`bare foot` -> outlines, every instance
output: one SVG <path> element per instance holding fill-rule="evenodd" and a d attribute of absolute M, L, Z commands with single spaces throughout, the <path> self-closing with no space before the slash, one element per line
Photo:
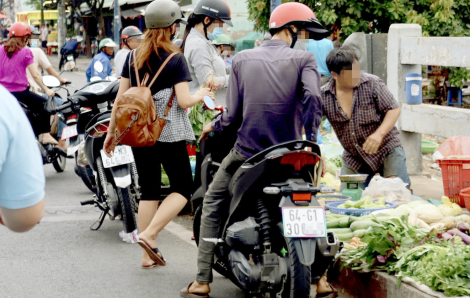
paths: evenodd
<path fill-rule="evenodd" d="M 189 289 L 189 293 L 195 293 L 206 294 L 210 293 L 210 288 L 209 284 L 202 284 L 196 281 L 194 281 L 191 285 Z"/>
<path fill-rule="evenodd" d="M 142 233 L 139 234 L 139 240 L 141 240 L 148 244 L 151 248 L 157 248 L 156 240 L 152 240 L 142 232 Z M 149 256 L 145 250 L 143 250 L 142 261 L 142 266 L 149 266 L 154 264 L 155 263 Z M 159 253 L 157 254 L 161 257 L 162 256 L 161 253 Z"/>
<path fill-rule="evenodd" d="M 61 139 L 58 141 L 58 145 L 55 146 L 65 151 L 67 151 L 66 141 Z"/>
<path fill-rule="evenodd" d="M 328 293 L 333 292 L 333 290 L 330 285 L 327 281 L 327 277 L 326 276 L 322 276 L 322 278 L 318 281 L 317 288 L 317 293 Z"/>
<path fill-rule="evenodd" d="M 43 134 L 42 135 L 42 143 L 45 144 L 52 144 L 56 145 L 58 144 L 57 140 L 54 139 L 50 134 L 51 133 L 45 133 Z"/>

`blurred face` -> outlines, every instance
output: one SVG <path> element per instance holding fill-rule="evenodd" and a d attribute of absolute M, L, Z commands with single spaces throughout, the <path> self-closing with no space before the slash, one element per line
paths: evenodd
<path fill-rule="evenodd" d="M 360 77 L 360 64 L 356 59 L 355 62 L 348 68 L 343 68 L 343 69 L 339 75 L 335 72 L 331 72 L 332 76 L 337 82 L 340 86 L 347 88 L 354 88 L 358 86 L 359 85 Z"/>
<path fill-rule="evenodd" d="M 214 28 L 218 27 L 222 27 L 223 29 L 224 24 L 223 22 L 219 20 L 215 20 L 207 29 L 207 32 L 213 33 L 214 29 Z M 206 17 L 204 21 L 205 24 L 208 24 L 210 22 L 210 18 L 208 17 Z"/>
<path fill-rule="evenodd" d="M 114 48 L 112 47 L 105 47 L 104 50 L 109 56 L 112 56 L 114 52 Z"/>
<path fill-rule="evenodd" d="M 139 37 L 132 37 L 134 38 L 129 38 L 127 41 L 127 43 L 132 50 L 138 48 L 140 45 L 142 41 L 143 40 Z"/>

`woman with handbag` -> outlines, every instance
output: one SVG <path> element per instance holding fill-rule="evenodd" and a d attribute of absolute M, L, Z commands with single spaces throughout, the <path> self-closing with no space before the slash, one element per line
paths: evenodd
<path fill-rule="evenodd" d="M 191 196 L 192 174 L 186 145 L 195 139 L 188 117 L 184 109 L 194 106 L 208 94 L 212 99 L 215 95 L 207 89 L 201 89 L 193 95 L 190 95 L 188 83 L 191 79 L 184 57 L 172 42 L 177 26 L 183 16 L 180 7 L 173 0 L 160 0 L 150 3 L 145 12 L 147 30 L 141 47 L 129 53 L 123 68 L 120 86 L 117 96 L 117 103 L 120 97 L 131 87 L 138 86 L 137 79 L 147 77 L 152 80 L 159 74 L 150 89 L 156 104 L 158 116 L 167 120 L 155 145 L 148 147 L 133 148 L 142 194 L 138 209 L 139 243 L 143 249 L 142 268 L 150 268 L 160 265 L 165 265 L 165 260 L 157 248 L 156 238 L 161 230 L 184 208 Z M 161 177 L 161 164 L 169 177 L 171 188 L 171 194 L 165 198 L 159 207 L 158 201 L 160 193 Z M 112 147 L 117 135 L 109 133 L 105 141 L 104 146 L 105 151 Z M 114 132 L 117 126 L 115 121 L 120 120 L 112 118 L 108 132 Z"/>
<path fill-rule="evenodd" d="M 34 63 L 34 58 L 31 50 L 25 47 L 31 35 L 31 30 L 29 26 L 24 23 L 19 22 L 12 25 L 9 33 L 10 39 L 4 46 L 0 46 L 0 84 L 4 86 L 17 100 L 26 105 L 30 110 L 38 115 L 34 120 L 33 129 L 36 135 L 42 134 L 42 143 L 59 144 L 50 134 L 50 116 L 45 107 L 48 100 L 28 90 L 28 86 L 27 69 L 30 72 L 34 80 L 49 97 L 54 97 L 54 92 L 44 85 L 40 75 Z"/>

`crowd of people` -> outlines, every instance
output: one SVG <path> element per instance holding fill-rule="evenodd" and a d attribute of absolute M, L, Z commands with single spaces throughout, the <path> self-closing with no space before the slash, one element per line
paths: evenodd
<path fill-rule="evenodd" d="M 223 162 L 205 196 L 201 222 L 201 238 L 217 238 L 222 209 L 226 206 L 228 184 L 233 174 L 246 160 L 262 150 L 287 141 L 302 139 L 304 132 L 307 140 L 316 142 L 318 129 L 324 116 L 329 120 L 345 150 L 341 172 L 345 174 L 363 173 L 372 176 L 379 173 L 386 177 L 398 176 L 409 185 L 404 153 L 395 126 L 401 109 L 381 78 L 360 71 L 359 59 L 352 48 L 334 47 L 328 32 L 319 22 L 310 8 L 297 2 L 282 4 L 273 12 L 270 22 L 270 35 L 254 49 L 235 53 L 235 43 L 223 33 L 225 26 L 232 26 L 230 7 L 223 0 L 200 0 L 186 21 L 178 4 L 171 0 L 158 0 L 149 4 L 145 13 L 146 32 L 132 26 L 122 30 L 122 49 L 115 54 L 114 65 L 120 85 L 116 100 L 129 89 L 138 85 L 147 73 L 152 78 L 161 73 L 150 88 L 160 117 L 170 107 L 166 125 L 156 143 L 152 147 L 133 148 L 142 194 L 138 209 L 139 243 L 143 249 L 141 266 L 145 269 L 166 265 L 166 261 L 157 245 L 159 232 L 185 207 L 193 192 L 193 179 L 186 145 L 196 140 L 186 111 L 208 96 L 218 103 L 226 105 L 227 110 L 206 126 L 199 140 L 204 140 L 212 131 L 221 132 L 234 122 L 239 127 L 235 146 Z M 5 191 L 0 193 L 0 222 L 15 231 L 23 231 L 35 226 L 30 221 L 36 221 L 44 208 L 44 183 L 38 150 L 33 143 L 34 135 L 42 134 L 42 142 L 58 143 L 50 134 L 50 115 L 44 110 L 44 102 L 55 93 L 42 83 L 40 73 L 42 69 L 66 83 L 54 70 L 39 47 L 47 40 L 47 27 L 38 31 L 22 23 L 15 23 L 9 29 L 9 41 L 0 48 L 0 182 L 0 188 L 8 188 L 21 182 L 11 180 L 12 172 L 27 171 L 29 179 L 21 189 L 30 189 L 29 194 Z M 195 281 L 180 291 L 182 297 L 209 297 L 215 244 L 205 241 L 199 241 L 198 270 Z M 87 81 L 96 75 L 104 79 L 112 75 L 111 61 L 116 43 L 108 37 L 99 43 L 100 53 L 94 57 L 86 71 Z M 39 117 L 32 130 L 15 99 L 35 110 Z M 162 164 L 170 180 L 171 194 L 159 202 Z M 323 278 L 318 284 L 317 297 L 335 296 L 335 291 Z M 24 169 L 24 159 L 12 155 L 23 154 L 34 161 L 35 169 Z M 117 137 L 112 133 L 108 133 L 103 149 L 108 148 Z M 176 40 L 181 22 L 187 25 L 182 40 Z M 109 131 L 115 131 L 116 116 L 114 109 Z M 103 72 L 97 72 L 93 66 L 97 60 L 103 64 Z M 295 50 L 296 42 L 304 42 L 305 50 Z M 213 81 L 217 90 L 207 88 L 207 81 Z M 64 51 L 73 52 L 75 43 Z M 64 143 L 56 145 L 65 150 Z"/>

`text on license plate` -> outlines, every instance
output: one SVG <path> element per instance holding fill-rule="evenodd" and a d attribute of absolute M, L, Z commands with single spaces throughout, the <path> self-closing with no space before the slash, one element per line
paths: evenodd
<path fill-rule="evenodd" d="M 121 145 L 120 146 L 116 146 L 112 157 L 108 157 L 103 150 L 100 151 L 104 167 L 107 168 L 113 167 L 134 162 L 134 158 L 131 146 Z"/>
<path fill-rule="evenodd" d="M 62 133 L 61 138 L 62 140 L 66 140 L 67 139 L 78 135 L 77 127 L 76 123 L 75 125 L 69 126 L 64 127 Z"/>
<path fill-rule="evenodd" d="M 285 237 L 308 238 L 313 238 L 326 237 L 326 228 L 325 213 L 323 207 L 282 207 L 282 212 L 284 235 Z"/>

